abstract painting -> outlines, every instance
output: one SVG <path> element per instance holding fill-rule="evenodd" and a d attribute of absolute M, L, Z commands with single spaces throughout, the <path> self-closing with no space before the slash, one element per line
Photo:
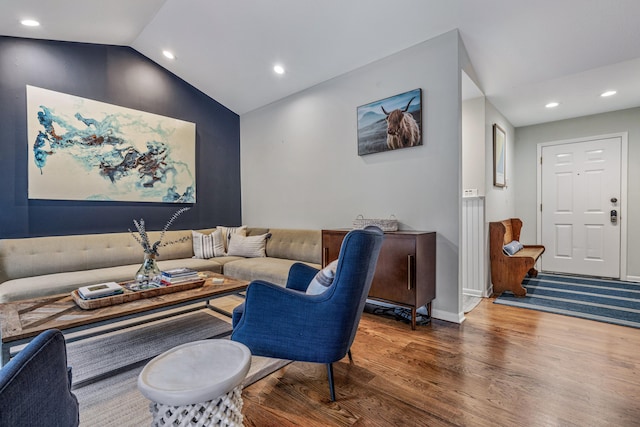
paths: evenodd
<path fill-rule="evenodd" d="M 28 195 L 30 199 L 161 202 L 166 203 L 196 203 L 195 158 L 195 123 L 189 122 L 27 85 L 27 116 L 29 155 L 28 180 Z"/>
<path fill-rule="evenodd" d="M 493 148 L 494 152 L 493 167 L 493 185 L 497 187 L 506 187 L 506 172 L 505 168 L 506 148 L 506 132 L 497 124 L 493 124 Z"/>
<path fill-rule="evenodd" d="M 357 108 L 358 150 L 358 155 L 362 155 L 397 149 L 422 145 L 421 90 L 420 88 L 364 105 Z"/>

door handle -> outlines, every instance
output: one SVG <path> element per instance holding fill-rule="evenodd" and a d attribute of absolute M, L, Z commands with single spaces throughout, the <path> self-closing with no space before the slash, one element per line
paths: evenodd
<path fill-rule="evenodd" d="M 615 225 L 616 224 L 618 219 L 618 215 L 617 210 L 611 210 L 610 213 L 610 219 L 611 223 Z"/>
<path fill-rule="evenodd" d="M 408 265 L 407 286 L 407 290 L 411 290 L 412 288 L 414 273 L 414 259 L 413 255 L 408 255 Z"/>

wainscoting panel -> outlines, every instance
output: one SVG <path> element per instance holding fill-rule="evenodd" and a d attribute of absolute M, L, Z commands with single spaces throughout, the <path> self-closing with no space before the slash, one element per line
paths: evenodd
<path fill-rule="evenodd" d="M 484 197 L 464 197 L 462 203 L 462 245 L 460 253 L 462 260 L 462 266 L 463 294 L 478 297 L 488 297 L 487 264 L 486 255 L 485 216 L 485 202 Z"/>

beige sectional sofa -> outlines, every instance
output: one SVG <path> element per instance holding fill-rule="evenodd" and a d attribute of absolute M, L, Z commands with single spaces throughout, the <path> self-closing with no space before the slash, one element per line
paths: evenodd
<path fill-rule="evenodd" d="M 129 233 L 105 233 L 97 234 L 8 239 L 0 240 L 0 303 L 35 297 L 70 292 L 78 287 L 101 282 L 131 280 L 142 263 L 144 254 L 140 246 Z M 173 241 L 185 237 L 186 241 L 160 248 L 158 262 L 161 270 L 183 267 L 212 271 L 245 280 L 263 279 L 284 286 L 290 266 L 296 262 L 303 262 L 317 268 L 321 268 L 321 230 L 310 230 L 253 228 L 249 227 L 246 236 L 252 236 L 271 233 L 266 242 L 266 257 L 250 258 L 235 256 L 225 256 L 206 259 L 194 258 L 192 230 L 167 231 L 163 241 Z M 150 241 L 158 240 L 159 232 L 150 232 Z M 216 229 L 196 230 L 207 234 Z"/>

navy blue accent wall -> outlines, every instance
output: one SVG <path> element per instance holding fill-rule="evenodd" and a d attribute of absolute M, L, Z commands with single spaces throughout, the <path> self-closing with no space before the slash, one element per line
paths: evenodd
<path fill-rule="evenodd" d="M 193 229 L 213 227 L 219 224 L 239 225 L 241 220 L 240 175 L 240 131 L 239 116 L 219 103 L 134 50 L 126 47 L 0 37 L 0 238 L 111 232 L 122 232 L 133 227 L 133 218 L 144 218 L 149 229 L 160 229 L 179 207 L 193 206 L 177 220 L 171 229 Z M 34 141 L 27 141 L 26 84 L 196 123 L 196 183 L 197 201 L 195 205 L 127 202 L 28 200 L 27 153 Z"/>

